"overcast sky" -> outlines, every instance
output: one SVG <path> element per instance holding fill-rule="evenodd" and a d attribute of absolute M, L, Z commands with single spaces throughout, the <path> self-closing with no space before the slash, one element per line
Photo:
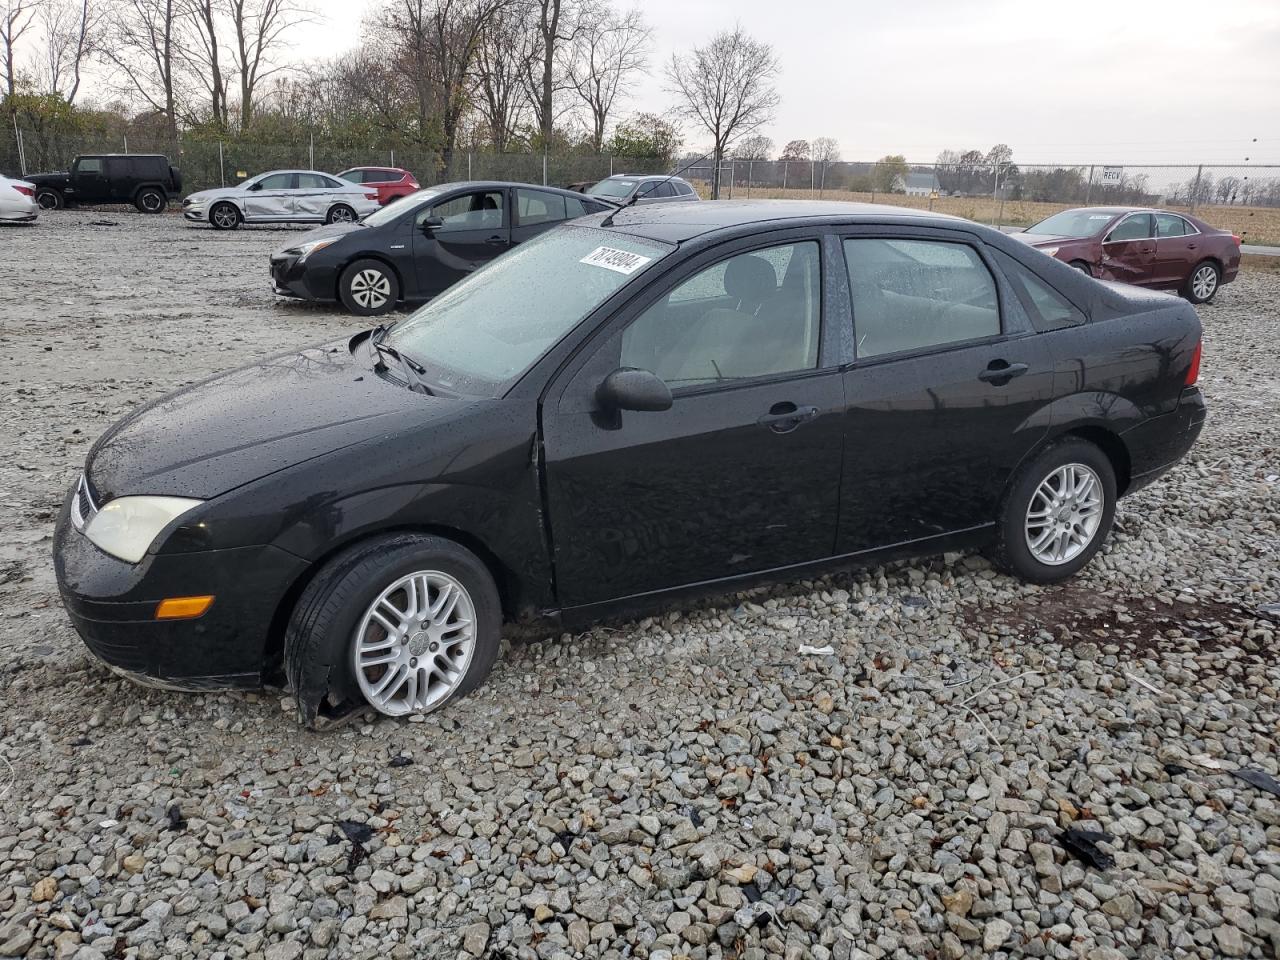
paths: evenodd
<path fill-rule="evenodd" d="M 674 102 L 664 88 L 663 69 L 673 52 L 687 50 L 737 22 L 750 34 L 773 44 L 781 69 L 777 87 L 783 99 L 775 121 L 763 130 L 779 147 L 792 138 L 836 137 L 845 159 L 873 159 L 888 153 L 903 153 L 911 161 L 931 161 L 942 148 L 981 149 L 1006 141 L 1020 162 L 1161 162 L 1280 163 L 1280 0 L 1130 0 L 1066 5 L 1045 0 L 688 0 L 644 0 L 639 5 L 655 33 L 650 77 L 638 87 L 626 108 L 664 111 Z M 361 15 L 379 0 L 310 0 L 325 21 L 299 37 L 298 52 L 323 56 L 340 52 L 357 38 Z M 698 146 L 706 139 L 686 125 L 686 146 Z"/>

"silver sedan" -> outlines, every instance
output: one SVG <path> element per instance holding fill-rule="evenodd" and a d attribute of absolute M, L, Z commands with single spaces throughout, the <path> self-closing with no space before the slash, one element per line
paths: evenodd
<path fill-rule="evenodd" d="M 234 229 L 242 223 L 332 223 L 353 222 L 379 209 L 376 192 L 325 173 L 307 170 L 285 170 L 264 173 L 231 187 L 194 192 L 183 201 L 183 214 L 188 221 L 211 224 L 216 229 Z"/>

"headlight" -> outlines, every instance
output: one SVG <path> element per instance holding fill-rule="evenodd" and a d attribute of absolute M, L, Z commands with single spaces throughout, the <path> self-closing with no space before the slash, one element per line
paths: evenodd
<path fill-rule="evenodd" d="M 92 518 L 85 527 L 85 536 L 103 551 L 131 563 L 140 561 L 159 534 L 171 521 L 201 504 L 202 500 L 163 496 L 124 496 L 108 502 Z"/>
<path fill-rule="evenodd" d="M 1049 256 L 1055 256 L 1060 248 L 1058 247 L 1040 247 L 1036 249 L 1038 249 L 1043 253 Z"/>
<path fill-rule="evenodd" d="M 337 242 L 338 237 L 316 240 L 305 243 L 286 252 L 299 254 L 299 262 L 304 261 L 312 253 L 325 248 Z"/>

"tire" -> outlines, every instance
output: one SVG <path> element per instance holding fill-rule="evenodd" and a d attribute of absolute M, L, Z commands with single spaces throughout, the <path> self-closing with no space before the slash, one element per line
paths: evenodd
<path fill-rule="evenodd" d="M 1195 304 L 1205 303 L 1211 301 L 1219 289 L 1221 278 L 1221 271 L 1217 264 L 1210 260 L 1205 260 L 1200 262 L 1193 268 L 1183 286 L 1182 293 L 1186 299 Z"/>
<path fill-rule="evenodd" d="M 242 221 L 242 216 L 238 208 L 232 203 L 223 201 L 215 204 L 210 210 L 209 217 L 209 222 L 215 229 L 224 230 L 236 229 Z"/>
<path fill-rule="evenodd" d="M 60 192 L 51 188 L 42 188 L 37 190 L 35 199 L 42 210 L 50 210 L 59 209 L 65 206 L 64 198 Z"/>
<path fill-rule="evenodd" d="M 1071 267 L 1091 277 L 1094 275 L 1091 267 L 1087 262 L 1080 260 L 1070 261 Z"/>
<path fill-rule="evenodd" d="M 325 222 L 328 224 L 339 223 L 354 223 L 358 218 L 354 208 L 344 203 L 340 203 L 332 206 L 327 213 Z"/>
<path fill-rule="evenodd" d="M 1105 453 L 1095 445 L 1079 438 L 1069 437 L 1052 444 L 1021 469 L 1006 492 L 997 520 L 997 540 L 992 552 L 992 560 L 1006 572 L 1028 582 L 1043 584 L 1057 582 L 1071 577 L 1088 563 L 1104 543 L 1113 523 L 1116 500 L 1116 482 L 1114 468 Z M 1089 500 L 1096 501 L 1089 520 L 1073 510 L 1070 502 L 1063 505 L 1063 519 L 1070 527 L 1059 525 L 1053 504 L 1046 494 L 1063 489 L 1064 471 L 1073 471 L 1080 483 L 1092 478 L 1092 496 L 1086 496 L 1079 506 L 1087 508 Z M 1048 515 L 1048 523 L 1036 523 L 1029 514 L 1033 508 Z M 1074 530 L 1077 538 L 1087 537 L 1082 544 L 1068 535 L 1063 539 L 1066 530 Z M 1058 558 L 1051 556 L 1053 549 L 1066 543 Z M 1038 551 L 1034 547 L 1046 535 L 1050 538 Z"/>
<path fill-rule="evenodd" d="M 349 312 L 361 316 L 372 316 L 385 313 L 395 308 L 400 296 L 398 277 L 392 268 L 380 260 L 366 258 L 353 262 L 341 274 L 338 284 L 339 299 Z"/>
<path fill-rule="evenodd" d="M 148 214 L 161 214 L 167 208 L 168 202 L 166 195 L 159 188 L 147 187 L 140 190 L 135 199 L 135 205 L 140 212 Z"/>
<path fill-rule="evenodd" d="M 324 699 L 336 707 L 360 701 L 389 716 L 427 713 L 471 692 L 486 679 L 499 653 L 502 612 L 498 590 L 487 568 L 476 556 L 453 541 L 436 536 L 406 533 L 379 537 L 354 546 L 326 563 L 301 594 L 290 618 L 285 635 L 285 668 L 304 725 L 313 726 Z M 426 591 L 428 610 L 445 595 L 439 623 L 395 616 L 414 609 L 404 583 L 414 577 L 428 578 L 437 592 Z M 356 663 L 394 655 L 393 665 L 368 663 L 358 671 Z M 399 625 L 407 621 L 411 624 L 405 633 L 390 633 L 381 623 Z M 410 675 L 415 676 L 417 701 L 410 703 Z M 380 696 L 373 693 L 380 683 L 387 687 Z M 470 620 L 470 632 L 457 624 Z M 364 651 L 362 642 L 377 649 Z"/>

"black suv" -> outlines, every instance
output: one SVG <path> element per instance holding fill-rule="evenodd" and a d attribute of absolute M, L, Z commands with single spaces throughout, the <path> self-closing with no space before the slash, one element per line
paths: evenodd
<path fill-rule="evenodd" d="M 180 172 L 162 155 L 106 154 L 77 156 L 69 172 L 31 175 L 24 178 L 36 186 L 36 201 L 45 210 L 75 205 L 132 203 L 143 213 L 161 213 L 166 209 L 169 199 L 181 195 L 182 183 Z"/>

